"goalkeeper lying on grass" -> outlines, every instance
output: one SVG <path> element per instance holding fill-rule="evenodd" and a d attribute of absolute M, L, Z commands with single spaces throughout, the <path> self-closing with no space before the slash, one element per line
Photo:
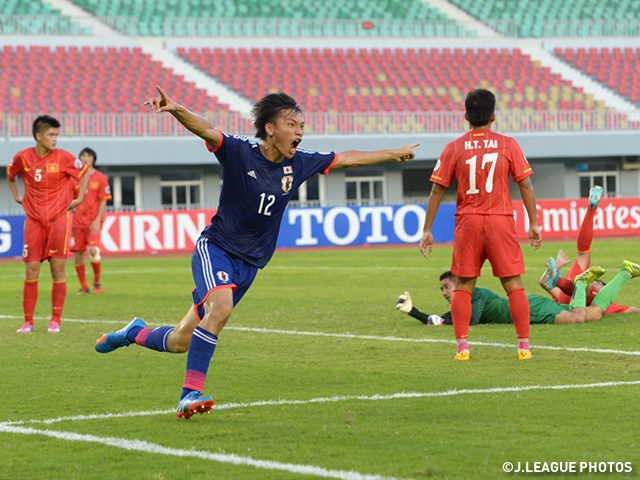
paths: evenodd
<path fill-rule="evenodd" d="M 619 273 L 597 293 L 590 306 L 586 305 L 586 288 L 606 272 L 603 268 L 595 266 L 575 277 L 575 293 L 569 305 L 558 304 L 546 297 L 533 294 L 528 295 L 531 313 L 530 324 L 569 324 L 600 320 L 609 306 L 614 300 L 627 280 L 640 276 L 640 265 L 625 260 Z M 475 287 L 472 296 L 472 312 L 470 325 L 493 323 L 513 323 L 509 311 L 508 299 L 482 287 Z M 409 292 L 405 292 L 397 300 L 396 308 L 428 325 L 452 324 L 451 311 L 440 316 L 426 314 L 413 307 Z M 440 275 L 440 291 L 450 304 L 455 288 L 455 277 L 449 270 Z"/>

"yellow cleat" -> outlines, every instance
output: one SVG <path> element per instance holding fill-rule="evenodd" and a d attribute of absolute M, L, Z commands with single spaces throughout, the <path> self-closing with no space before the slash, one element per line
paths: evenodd
<path fill-rule="evenodd" d="M 581 281 L 587 286 L 589 285 L 599 278 L 605 273 L 605 268 L 598 266 L 593 266 L 582 273 L 578 275 L 574 278 L 574 284 L 577 284 L 577 282 Z"/>
<path fill-rule="evenodd" d="M 518 359 L 521 360 L 527 360 L 533 358 L 533 356 L 529 350 L 525 350 L 523 349 L 518 351 Z"/>
<path fill-rule="evenodd" d="M 470 354 L 468 350 L 462 350 L 454 356 L 454 360 L 464 361 L 468 361 L 470 358 Z"/>
<path fill-rule="evenodd" d="M 622 264 L 622 270 L 626 270 L 627 271 L 631 274 L 632 278 L 640 276 L 640 265 L 636 263 L 632 262 L 628 260 L 624 260 Z"/>

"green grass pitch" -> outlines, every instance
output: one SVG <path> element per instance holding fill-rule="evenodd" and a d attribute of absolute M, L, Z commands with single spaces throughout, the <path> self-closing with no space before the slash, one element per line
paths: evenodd
<path fill-rule="evenodd" d="M 217 401 L 212 413 L 185 421 L 175 417 L 187 356 L 157 353 L 134 345 L 103 356 L 94 351 L 94 342 L 102 333 L 118 329 L 137 315 L 153 326 L 177 323 L 190 306 L 192 281 L 189 256 L 103 260 L 103 295 L 75 296 L 79 287 L 71 261 L 67 264 L 68 295 L 60 334 L 47 334 L 51 282 L 47 263 L 42 267 L 35 333 L 20 336 L 23 263 L 0 262 L 0 376 L 0 479 L 282 479 L 315 478 L 365 479 L 402 478 L 481 479 L 514 477 L 503 472 L 503 463 L 573 462 L 631 462 L 633 472 L 581 475 L 596 478 L 634 478 L 640 470 L 638 398 L 640 394 L 640 314 L 613 315 L 587 325 L 532 325 L 531 333 L 533 361 L 516 360 L 515 333 L 512 325 L 484 325 L 470 328 L 472 360 L 454 363 L 455 343 L 451 326 L 428 327 L 395 309 L 396 297 L 407 289 L 420 311 L 440 314 L 449 309 L 438 289 L 438 275 L 449 267 L 451 246 L 437 246 L 427 261 L 416 248 L 368 248 L 326 251 L 283 251 L 263 270 L 221 334 L 204 391 Z M 604 281 L 611 279 L 625 257 L 640 262 L 640 240 L 595 240 L 591 263 L 608 269 Z M 547 258 L 561 248 L 573 256 L 575 242 L 548 242 L 537 252 L 523 245 L 528 270 L 524 278 L 528 293 L 543 293 L 537 284 Z M 640 278 L 627 283 L 616 303 L 640 306 Z M 502 291 L 487 265 L 477 284 Z"/>

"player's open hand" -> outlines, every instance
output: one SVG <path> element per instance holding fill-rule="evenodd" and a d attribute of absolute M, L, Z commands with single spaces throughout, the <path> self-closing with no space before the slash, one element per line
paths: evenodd
<path fill-rule="evenodd" d="M 425 231 L 422 238 L 420 242 L 420 250 L 425 258 L 428 259 L 428 253 L 432 252 L 434 240 L 433 236 L 431 231 Z"/>
<path fill-rule="evenodd" d="M 563 250 L 559 250 L 557 255 L 556 262 L 556 269 L 560 269 L 571 262 L 568 256 Z"/>
<path fill-rule="evenodd" d="M 529 238 L 531 246 L 536 250 L 541 246 L 542 242 L 542 234 L 540 228 L 537 226 L 530 226 L 528 236 L 529 234 Z"/>
<path fill-rule="evenodd" d="M 415 158 L 415 154 L 412 150 L 421 144 L 419 143 L 414 143 L 412 144 L 406 145 L 394 151 L 395 154 L 394 161 L 399 162 L 406 162 L 414 158 Z"/>
<path fill-rule="evenodd" d="M 162 89 L 160 86 L 155 86 L 160 95 L 151 98 L 145 101 L 143 105 L 149 106 L 150 110 L 154 110 L 158 113 L 166 111 L 170 112 L 175 110 L 177 105 Z"/>

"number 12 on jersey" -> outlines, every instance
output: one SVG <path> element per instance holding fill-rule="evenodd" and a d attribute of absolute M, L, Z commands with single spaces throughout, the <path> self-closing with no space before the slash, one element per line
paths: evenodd
<path fill-rule="evenodd" d="M 487 193 L 491 193 L 493 189 L 493 183 L 496 163 L 498 158 L 499 153 L 496 152 L 492 153 L 487 153 L 482 156 L 482 162 L 480 168 L 484 170 L 487 164 L 491 164 L 490 165 L 485 184 L 485 190 Z M 469 189 L 465 192 L 468 194 L 477 194 L 481 192 L 477 187 L 476 182 L 477 160 L 477 155 L 475 155 L 464 162 L 469 165 Z"/>

